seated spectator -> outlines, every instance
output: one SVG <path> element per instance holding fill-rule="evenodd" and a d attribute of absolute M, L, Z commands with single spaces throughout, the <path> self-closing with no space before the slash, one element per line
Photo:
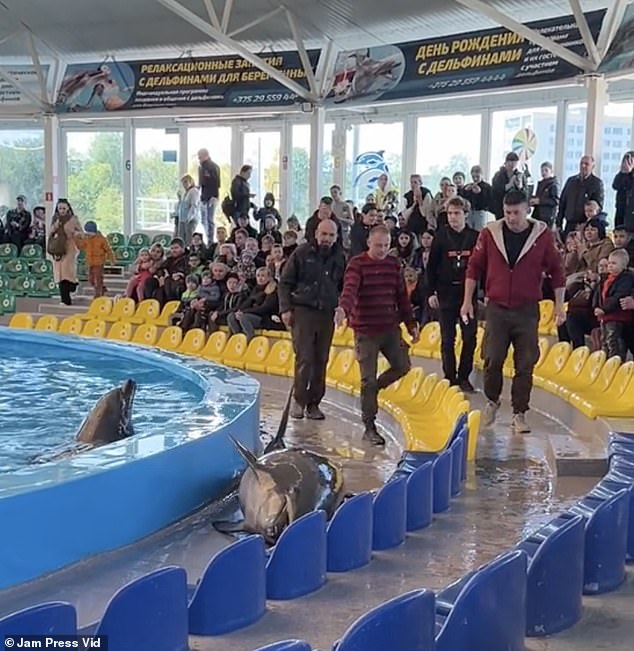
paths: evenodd
<path fill-rule="evenodd" d="M 414 265 L 414 261 L 417 249 L 418 249 L 418 242 L 415 235 L 406 230 L 401 230 L 398 235 L 396 245 L 393 249 L 390 250 L 390 254 L 400 260 L 402 267 L 410 267 Z"/>
<path fill-rule="evenodd" d="M 219 308 L 226 289 L 224 280 L 227 273 L 227 267 L 221 263 L 214 263 L 212 266 L 212 271 L 203 273 L 202 280 L 197 293 L 197 297 L 191 301 L 190 308 L 184 316 L 180 324 L 181 327 L 185 332 L 192 328 L 200 328 L 207 332 L 210 316 L 214 312 Z"/>
<path fill-rule="evenodd" d="M 188 260 L 189 267 L 190 269 L 190 273 L 195 274 L 200 278 L 205 270 L 207 270 L 209 264 L 207 261 L 203 261 L 199 253 L 190 253 Z"/>
<path fill-rule="evenodd" d="M 236 269 L 238 275 L 241 282 L 251 288 L 256 284 L 256 272 L 257 268 L 253 252 L 249 250 L 244 250 L 240 256 Z"/>
<path fill-rule="evenodd" d="M 251 238 L 247 230 L 242 228 L 237 228 L 233 230 L 233 231 L 228 241 L 229 242 L 234 244 L 236 248 L 236 253 L 238 257 L 245 248 L 247 240 L 253 240 L 256 238 Z"/>
<path fill-rule="evenodd" d="M 375 204 L 365 204 L 361 211 L 361 219 L 354 224 L 351 228 L 350 235 L 350 255 L 353 257 L 362 253 L 368 250 L 368 246 L 367 242 L 370 230 L 376 225 L 377 215 L 378 212 Z"/>
<path fill-rule="evenodd" d="M 203 241 L 203 237 L 201 233 L 196 232 L 192 236 L 188 250 L 190 256 L 197 255 L 202 264 L 211 261 L 213 258 L 213 253 L 214 245 L 208 248 Z"/>
<path fill-rule="evenodd" d="M 254 260 L 258 254 L 260 250 L 257 238 L 247 238 L 245 243 L 244 250 L 250 253 Z"/>
<path fill-rule="evenodd" d="M 289 230 L 284 233 L 282 242 L 283 246 L 284 256 L 288 259 L 293 252 L 298 246 L 298 235 L 296 231 Z"/>
<path fill-rule="evenodd" d="M 237 273 L 229 272 L 225 278 L 226 290 L 221 300 L 219 308 L 210 314 L 207 329 L 209 334 L 217 330 L 222 325 L 227 325 L 227 316 L 236 311 L 239 305 L 247 298 L 249 291 L 240 281 Z"/>
<path fill-rule="evenodd" d="M 335 222 L 337 229 L 337 246 L 343 247 L 343 233 L 341 223 L 332 211 L 333 199 L 329 196 L 323 196 L 320 201 L 319 207 L 307 221 L 305 227 L 305 237 L 307 241 L 314 241 L 317 226 L 320 221 L 326 219 L 330 219 Z"/>
<path fill-rule="evenodd" d="M 236 249 L 235 245 L 230 243 L 226 243 L 219 246 L 219 254 L 214 261 L 220 262 L 226 265 L 230 270 L 236 267 L 238 263 Z"/>
<path fill-rule="evenodd" d="M 44 251 L 46 247 L 46 235 L 45 208 L 42 206 L 36 206 L 33 210 L 33 218 L 28 238 L 26 242 L 28 244 L 35 244 L 40 245 Z M 2 241 L 2 237 L 0 233 L 0 244 Z"/>
<path fill-rule="evenodd" d="M 614 244 L 607 236 L 605 222 L 595 217 L 586 222 L 583 232 L 583 237 L 576 237 L 576 258 L 572 257 L 576 273 L 584 272 L 588 270 L 596 275 L 598 262 L 602 258 L 606 258 L 614 248 Z"/>
<path fill-rule="evenodd" d="M 271 250 L 267 265 L 273 279 L 278 283 L 280 279 L 282 270 L 286 261 L 282 245 L 278 244 L 274 244 Z"/>
<path fill-rule="evenodd" d="M 261 246 L 263 238 L 267 236 L 272 237 L 275 243 L 282 244 L 282 236 L 281 232 L 277 229 L 277 222 L 275 218 L 271 216 L 267 216 L 264 221 L 263 229 L 258 237 L 258 242 L 259 240 Z"/>
<path fill-rule="evenodd" d="M 262 238 L 260 244 L 260 249 L 255 258 L 255 263 L 257 268 L 266 266 L 268 257 L 270 255 L 272 248 L 275 243 L 273 236 L 267 233 Z"/>
<path fill-rule="evenodd" d="M 413 308 L 414 317 L 421 327 L 432 320 L 433 312 L 428 304 L 429 292 L 427 286 L 425 274 L 418 273 L 416 269 L 410 266 L 406 266 L 403 270 L 403 274 L 407 293 Z"/>
<path fill-rule="evenodd" d="M 626 250 L 629 256 L 630 263 L 630 267 L 634 267 L 634 236 L 623 227 L 618 227 L 614 229 L 613 234 L 614 244 L 616 249 L 622 249 Z"/>
<path fill-rule="evenodd" d="M 168 302 L 174 300 L 180 300 L 185 288 L 185 280 L 189 273 L 188 258 L 182 239 L 175 238 L 171 241 L 169 254 L 145 284 L 144 293 L 145 298 L 155 298 L 162 307 Z"/>
<path fill-rule="evenodd" d="M 279 231 L 282 226 L 282 219 L 280 213 L 275 207 L 275 198 L 273 193 L 269 192 L 264 195 L 264 206 L 257 211 L 254 216 L 255 221 L 260 223 L 260 235 L 265 231 L 265 222 L 267 217 L 272 217 L 274 221 L 274 228 Z"/>
<path fill-rule="evenodd" d="M 420 240 L 420 246 L 415 252 L 412 265 L 419 273 L 426 273 L 428 263 L 431 249 L 435 235 L 434 231 L 428 229 L 422 233 Z"/>
<path fill-rule="evenodd" d="M 192 309 L 192 304 L 198 297 L 198 291 L 200 283 L 198 276 L 194 274 L 189 274 L 185 280 L 185 288 L 181 293 L 179 306 L 176 311 L 171 317 L 171 325 L 180 325 L 184 320 L 189 319 L 189 314 Z"/>
<path fill-rule="evenodd" d="M 452 178 L 452 182 L 456 189 L 456 195 L 462 197 L 464 190 L 466 179 L 465 175 L 462 171 L 458 171 L 453 174 Z"/>
<path fill-rule="evenodd" d="M 88 221 L 84 226 L 85 237 L 76 239 L 77 248 L 86 251 L 86 262 L 89 272 L 89 281 L 94 290 L 94 294 L 95 298 L 105 295 L 106 290 L 104 286 L 105 263 L 109 262 L 114 265 L 115 259 L 114 254 L 107 239 L 98 229 L 97 224 L 93 221 Z"/>
<path fill-rule="evenodd" d="M 256 271 L 256 285 L 245 299 L 239 305 L 237 310 L 228 315 L 227 322 L 231 334 L 243 332 L 249 342 L 255 335 L 255 330 L 260 328 L 265 329 L 282 329 L 281 320 L 279 316 L 279 307 L 277 291 L 277 284 L 272 279 L 268 268 L 262 267 Z"/>
<path fill-rule="evenodd" d="M 286 232 L 291 231 L 297 233 L 297 243 L 300 244 L 304 239 L 303 232 L 299 220 L 296 216 L 292 215 L 286 221 Z"/>
<path fill-rule="evenodd" d="M 433 219 L 428 219 L 428 227 L 435 230 L 441 227 L 446 226 L 447 222 L 447 202 L 451 199 L 457 197 L 457 191 L 451 180 L 447 177 L 443 177 L 440 182 L 440 191 L 435 196 L 433 200 Z"/>
<path fill-rule="evenodd" d="M 233 234 L 238 230 L 243 230 L 247 232 L 247 237 L 258 238 L 258 232 L 250 223 L 248 214 L 241 214 L 237 219 L 236 227 L 234 229 Z M 230 237 L 228 241 L 231 242 L 234 240 Z"/>
<path fill-rule="evenodd" d="M 132 275 L 128 283 L 125 294 L 127 298 L 131 298 L 137 302 L 143 301 L 143 289 L 146 282 L 152 275 L 155 262 L 151 259 L 149 247 L 140 249 L 135 262 L 132 266 Z"/>
<path fill-rule="evenodd" d="M 8 243 L 12 243 L 17 247 L 19 256 L 23 245 L 26 243 L 30 233 L 32 219 L 31 214 L 26 208 L 26 196 L 20 195 L 16 198 L 17 204 L 16 208 L 8 211 L 5 217 L 6 224 L 5 229 L 5 237 Z"/>
<path fill-rule="evenodd" d="M 608 258 L 608 276 L 598 284 L 594 296 L 594 314 L 600 322 L 602 347 L 608 357 L 617 355 L 621 357 L 622 361 L 626 361 L 629 333 L 625 331 L 632 325 L 632 311 L 622 309 L 621 300 L 631 296 L 634 291 L 634 274 L 628 269 L 629 257 L 625 249 L 618 249 L 611 252 Z"/>

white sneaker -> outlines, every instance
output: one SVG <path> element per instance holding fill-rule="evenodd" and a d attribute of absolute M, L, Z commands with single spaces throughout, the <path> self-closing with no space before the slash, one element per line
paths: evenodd
<path fill-rule="evenodd" d="M 488 400 L 484 408 L 482 418 L 482 427 L 490 427 L 494 423 L 496 419 L 497 413 L 500 407 L 500 403 Z"/>
<path fill-rule="evenodd" d="M 517 413 L 513 415 L 512 420 L 511 426 L 514 433 L 530 433 L 531 431 L 526 421 L 524 413 Z"/>

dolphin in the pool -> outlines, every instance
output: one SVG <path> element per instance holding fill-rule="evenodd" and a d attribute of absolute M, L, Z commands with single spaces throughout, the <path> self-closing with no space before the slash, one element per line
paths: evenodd
<path fill-rule="evenodd" d="M 133 435 L 132 418 L 132 409 L 137 386 L 136 382 L 128 378 L 122 385 L 107 392 L 100 398 L 83 422 L 75 437 L 77 442 L 95 445 L 101 445 L 123 439 Z"/>
<path fill-rule="evenodd" d="M 288 418 L 289 397 L 283 419 L 276 436 L 266 448 L 262 456 L 258 458 L 241 443 L 232 438 L 234 444 L 248 466 L 241 477 L 238 492 L 238 501 L 245 520 L 236 523 L 222 522 L 215 523 L 216 529 L 224 533 L 254 533 L 262 535 L 268 544 L 274 545 L 285 528 L 300 517 L 314 510 L 324 510 L 329 520 L 344 498 L 343 469 L 325 457 L 300 448 L 284 449 L 283 439 Z"/>

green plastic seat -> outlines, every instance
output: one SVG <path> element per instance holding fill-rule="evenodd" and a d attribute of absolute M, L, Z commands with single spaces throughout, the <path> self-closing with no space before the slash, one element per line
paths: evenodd
<path fill-rule="evenodd" d="M 50 260 L 37 260 L 32 262 L 30 266 L 31 270 L 31 274 L 39 278 L 45 278 L 52 277 L 53 273 L 53 268 L 52 264 Z"/>
<path fill-rule="evenodd" d="M 136 257 L 136 252 L 133 248 L 129 247 L 122 247 L 114 249 L 115 260 L 118 265 L 127 265 L 131 264 L 135 261 Z"/>
<path fill-rule="evenodd" d="M 126 245 L 125 234 L 115 232 L 107 234 L 107 240 L 113 249 L 123 247 Z"/>
<path fill-rule="evenodd" d="M 0 314 L 11 314 L 15 313 L 16 309 L 16 295 L 9 291 L 4 291 L 0 293 Z"/>
<path fill-rule="evenodd" d="M 36 298 L 49 298 L 58 294 L 58 287 L 52 278 L 35 278 L 33 287 L 30 291 L 29 296 Z"/>
<path fill-rule="evenodd" d="M 162 245 L 164 248 L 168 248 L 172 240 L 172 236 L 167 234 L 156 234 L 152 240 L 152 244 L 158 243 Z"/>
<path fill-rule="evenodd" d="M 0 244 L 0 260 L 6 261 L 15 258 L 17 258 L 18 254 L 17 248 L 14 244 L 10 243 Z"/>
<path fill-rule="evenodd" d="M 20 258 L 14 258 L 7 261 L 5 265 L 5 273 L 11 278 L 15 278 L 24 274 L 28 273 L 28 262 L 27 262 Z"/>
<path fill-rule="evenodd" d="M 41 246 L 37 244 L 27 244 L 22 247 L 20 256 L 24 259 L 28 260 L 39 259 L 43 258 L 43 250 Z"/>
<path fill-rule="evenodd" d="M 0 292 L 6 291 L 9 289 L 10 285 L 10 281 L 9 276 L 3 273 L 0 273 Z"/>
<path fill-rule="evenodd" d="M 135 249 L 137 251 L 143 248 L 148 248 L 150 245 L 150 240 L 149 236 L 144 233 L 135 233 L 130 236 L 128 242 L 128 246 Z"/>
<path fill-rule="evenodd" d="M 89 277 L 88 267 L 87 267 L 85 263 L 84 264 L 78 263 L 77 272 L 77 277 L 79 281 L 87 281 Z"/>
<path fill-rule="evenodd" d="M 17 296 L 30 296 L 35 286 L 35 279 L 28 275 L 24 274 L 10 279 L 10 290 Z"/>

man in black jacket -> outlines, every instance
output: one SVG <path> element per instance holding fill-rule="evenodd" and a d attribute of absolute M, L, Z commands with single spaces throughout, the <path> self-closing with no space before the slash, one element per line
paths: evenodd
<path fill-rule="evenodd" d="M 361 221 L 357 221 L 352 227 L 350 233 L 350 256 L 353 257 L 362 253 L 368 250 L 367 240 L 371 229 L 376 225 L 378 217 L 377 205 L 368 203 L 363 206 L 361 213 L 362 217 Z"/>
<path fill-rule="evenodd" d="M 616 228 L 624 226 L 626 221 L 626 215 L 628 215 L 628 224 L 630 224 L 630 230 L 632 230 L 632 222 L 631 215 L 633 206 L 631 201 L 632 191 L 634 188 L 634 151 L 628 151 L 624 156 L 622 160 L 620 170 L 616 175 L 613 181 L 612 188 L 616 191 L 615 208 L 615 216 L 614 223 Z"/>
<path fill-rule="evenodd" d="M 594 175 L 595 162 L 593 156 L 585 155 L 580 160 L 580 174 L 567 178 L 561 194 L 557 226 L 561 229 L 565 218 L 565 225 L 564 238 L 570 231 L 575 230 L 579 223 L 585 221 L 584 208 L 586 202 L 594 200 L 603 210 L 605 194 L 603 181 L 598 177 Z"/>
<path fill-rule="evenodd" d="M 214 243 L 215 231 L 215 223 L 214 219 L 216 207 L 218 202 L 220 185 L 220 169 L 218 165 L 210 159 L 208 149 L 202 149 L 198 151 L 199 169 L 199 181 L 202 223 L 205 231 L 208 247 Z"/>
<path fill-rule="evenodd" d="M 462 302 L 466 273 L 470 256 L 478 238 L 478 231 L 466 225 L 466 220 L 468 204 L 461 197 L 450 199 L 447 205 L 448 227 L 438 231 L 432 243 L 427 267 L 428 285 L 431 294 L 428 300 L 430 307 L 438 311 L 441 334 L 441 353 L 443 372 L 452 385 L 459 385 L 462 391 L 470 392 L 474 390 L 469 380 L 473 365 L 473 360 L 476 344 L 477 322 L 474 318 L 465 323 L 460 317 L 460 309 Z M 455 343 L 457 321 L 460 325 L 462 334 L 462 348 L 458 370 L 456 370 Z"/>
<path fill-rule="evenodd" d="M 542 178 L 538 183 L 535 194 L 530 200 L 530 204 L 533 208 L 532 218 L 545 222 L 551 229 L 554 224 L 559 202 L 559 183 L 557 178 L 553 173 L 553 165 L 549 162 L 543 162 L 540 167 Z"/>
<path fill-rule="evenodd" d="M 295 353 L 294 398 L 291 413 L 292 418 L 302 419 L 305 413 L 309 419 L 320 420 L 325 418 L 319 407 L 326 388 L 326 370 L 334 328 L 334 313 L 342 286 L 345 264 L 343 249 L 336 245 L 337 229 L 334 221 L 326 219 L 318 223 L 315 239 L 299 246 L 290 257 L 284 267 L 278 287 L 280 314 L 285 325 L 291 329 Z"/>

